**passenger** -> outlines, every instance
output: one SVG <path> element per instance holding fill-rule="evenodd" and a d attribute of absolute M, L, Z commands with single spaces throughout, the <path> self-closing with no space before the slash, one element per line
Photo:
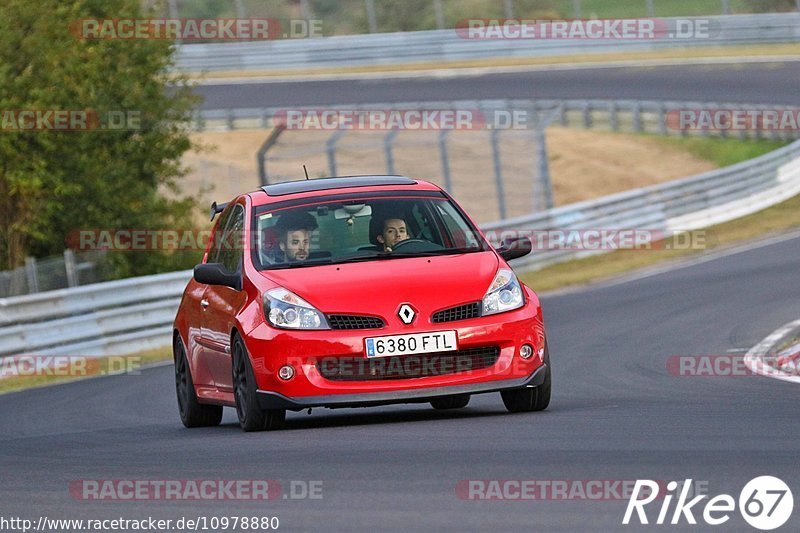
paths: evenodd
<path fill-rule="evenodd" d="M 313 216 L 306 212 L 293 211 L 281 216 L 275 227 L 278 233 L 279 243 L 280 250 L 283 252 L 283 258 L 275 258 L 280 262 L 302 262 L 308 259 L 310 252 L 311 233 L 317 228 L 317 223 Z"/>

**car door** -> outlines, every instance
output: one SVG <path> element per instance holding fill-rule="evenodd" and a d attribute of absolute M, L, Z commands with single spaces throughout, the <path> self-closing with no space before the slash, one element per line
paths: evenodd
<path fill-rule="evenodd" d="M 246 296 L 244 291 L 238 291 L 230 287 L 215 285 L 207 285 L 201 304 L 202 308 L 201 333 L 205 350 L 205 358 L 217 389 L 226 392 L 232 391 L 232 381 L 230 343 L 230 336 L 235 316 L 244 303 Z M 220 263 L 231 273 L 242 273 L 243 236 L 245 209 L 241 204 L 236 204 L 231 210 L 230 218 L 218 246 L 218 252 L 213 262 Z"/>

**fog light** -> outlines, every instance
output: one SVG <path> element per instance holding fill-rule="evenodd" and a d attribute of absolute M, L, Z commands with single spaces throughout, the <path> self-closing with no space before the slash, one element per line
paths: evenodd
<path fill-rule="evenodd" d="M 285 365 L 280 368 L 278 374 L 281 379 L 288 381 L 294 377 L 295 371 L 293 367 L 289 365 Z"/>
<path fill-rule="evenodd" d="M 520 356 L 522 359 L 526 359 L 526 360 L 531 358 L 533 354 L 533 350 L 531 346 L 527 344 L 524 344 L 520 349 Z"/>

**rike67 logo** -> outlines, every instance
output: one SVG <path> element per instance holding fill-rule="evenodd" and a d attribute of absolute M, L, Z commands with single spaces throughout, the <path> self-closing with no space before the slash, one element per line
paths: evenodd
<path fill-rule="evenodd" d="M 736 508 L 737 503 L 733 496 L 726 494 L 717 495 L 700 505 L 709 495 L 700 495 L 689 499 L 692 480 L 688 479 L 680 486 L 675 480 L 667 483 L 667 491 L 654 522 L 652 513 L 658 505 L 651 507 L 649 517 L 645 508 L 659 497 L 658 482 L 651 480 L 637 480 L 630 498 L 622 522 L 626 525 L 637 522 L 644 525 L 652 523 L 660 525 L 667 524 L 697 524 L 696 512 L 706 524 L 715 526 L 724 524 L 729 521 Z M 749 481 L 740 492 L 738 499 L 739 512 L 745 521 L 751 526 L 760 530 L 773 530 L 785 524 L 791 516 L 793 508 L 793 496 L 791 490 L 781 479 L 771 476 L 760 476 Z M 671 509 L 675 496 L 677 496 L 675 506 Z"/>

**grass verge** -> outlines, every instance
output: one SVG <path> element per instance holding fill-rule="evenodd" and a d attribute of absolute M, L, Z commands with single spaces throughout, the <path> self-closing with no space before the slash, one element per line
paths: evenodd
<path fill-rule="evenodd" d="M 35 370 L 29 364 L 19 364 L 18 369 L 25 374 L 6 378 L 0 380 L 0 394 L 83 379 L 125 373 L 135 374 L 143 368 L 172 358 L 171 348 L 167 347 L 128 355 L 99 358 L 95 358 L 84 356 L 68 356 L 64 358 L 55 359 L 55 364 L 49 367 Z M 7 370 L 12 364 L 10 359 L 0 360 L 0 368 Z M 41 366 L 45 365 L 43 356 L 33 356 L 35 361 L 40 361 Z"/>

